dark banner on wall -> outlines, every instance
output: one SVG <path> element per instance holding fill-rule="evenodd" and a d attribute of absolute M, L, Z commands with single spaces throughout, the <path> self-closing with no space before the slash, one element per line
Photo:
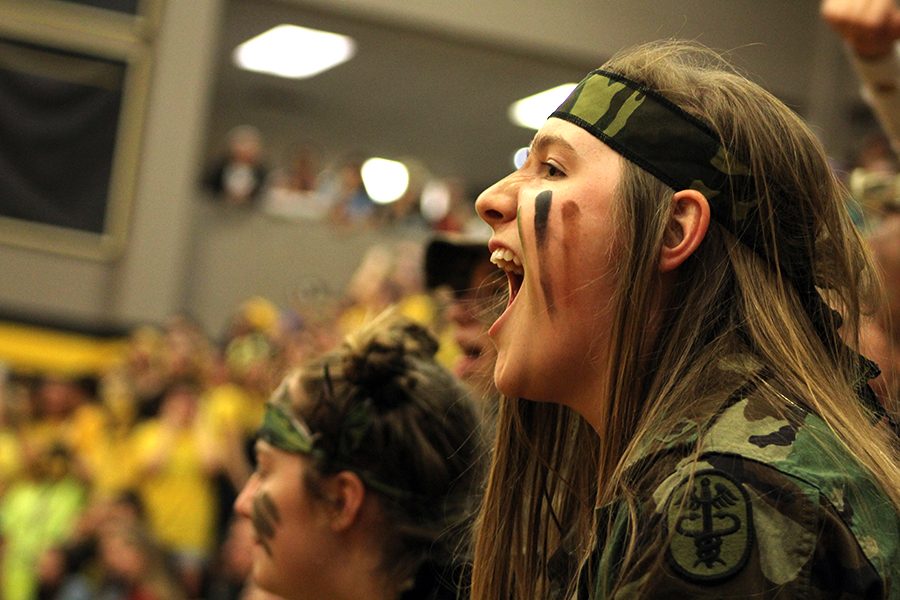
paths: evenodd
<path fill-rule="evenodd" d="M 134 15 L 138 14 L 138 8 L 139 0 L 62 0 L 67 2 L 105 9 Z"/>
<path fill-rule="evenodd" d="M 127 63 L 28 44 L 0 38 L 0 216 L 99 234 L 104 232 L 110 181 Z"/>

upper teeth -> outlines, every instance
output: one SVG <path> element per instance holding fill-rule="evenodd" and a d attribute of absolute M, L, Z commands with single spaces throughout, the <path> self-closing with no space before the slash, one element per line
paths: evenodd
<path fill-rule="evenodd" d="M 523 274 L 523 270 L 521 262 L 519 260 L 509 249 L 495 249 L 491 256 L 491 262 L 503 270 L 519 274 Z"/>

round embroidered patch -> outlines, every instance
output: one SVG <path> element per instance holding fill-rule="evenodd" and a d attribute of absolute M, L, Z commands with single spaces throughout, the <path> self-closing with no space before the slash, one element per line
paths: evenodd
<path fill-rule="evenodd" d="M 742 485 L 724 472 L 714 469 L 706 469 L 694 473 L 692 478 L 686 477 L 671 495 L 666 508 L 666 523 L 670 540 L 667 552 L 669 563 L 678 574 L 691 581 L 702 583 L 718 583 L 730 577 L 742 569 L 749 556 L 753 541 L 752 512 L 749 498 Z M 692 488 L 686 489 L 689 482 Z"/>

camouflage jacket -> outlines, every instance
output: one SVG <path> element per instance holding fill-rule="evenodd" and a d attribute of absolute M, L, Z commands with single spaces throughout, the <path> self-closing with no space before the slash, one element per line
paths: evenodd
<path fill-rule="evenodd" d="M 746 389 L 732 397 L 701 435 L 692 423 L 667 438 L 661 449 L 640 458 L 643 472 L 636 530 L 636 561 L 624 572 L 620 561 L 630 529 L 628 511 L 616 503 L 601 509 L 597 555 L 579 595 L 597 600 L 611 598 L 900 598 L 900 517 L 881 489 L 847 452 L 820 418 L 795 406 L 787 417 L 774 415 L 752 390 Z M 610 583 L 621 576 L 618 587 Z"/>

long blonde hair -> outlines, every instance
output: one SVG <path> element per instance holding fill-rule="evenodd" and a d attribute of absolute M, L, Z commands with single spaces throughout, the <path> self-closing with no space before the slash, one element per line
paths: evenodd
<path fill-rule="evenodd" d="M 766 369 L 766 381 L 773 384 L 767 401 L 777 410 L 786 410 L 783 391 L 821 417 L 900 509 L 897 447 L 886 429 L 871 426 L 871 414 L 859 403 L 854 388 L 859 379 L 857 356 L 841 343 L 823 344 L 787 271 L 801 260 L 812 267 L 812 281 L 831 306 L 841 311 L 843 338 L 855 346 L 860 317 L 880 298 L 871 260 L 844 207 L 844 193 L 831 171 L 820 143 L 801 119 L 773 96 L 735 72 L 717 53 L 691 43 L 661 42 L 641 46 L 611 58 L 603 67 L 648 86 L 710 125 L 732 152 L 751 169 L 763 228 L 756 253 L 714 222 L 697 252 L 681 268 L 665 306 L 655 304 L 662 291 L 657 266 L 673 190 L 625 159 L 615 215 L 622 235 L 613 331 L 608 343 L 608 388 L 597 395 L 604 404 L 608 426 L 601 437 L 582 419 L 564 407 L 507 399 L 501 400 L 491 469 L 477 528 L 472 599 L 571 597 L 588 561 L 598 524 L 594 507 L 622 500 L 635 518 L 637 492 L 634 478 L 625 477 L 625 464 L 658 433 L 689 413 L 698 399 L 730 393 L 720 378 L 709 376 L 719 356 L 748 349 Z M 632 518 L 630 541 L 624 549 L 623 571 L 640 558 L 633 543 L 637 519 Z M 657 309 L 663 312 L 661 332 L 651 340 L 645 332 Z M 556 573 L 562 573 L 563 586 L 555 590 Z"/>

